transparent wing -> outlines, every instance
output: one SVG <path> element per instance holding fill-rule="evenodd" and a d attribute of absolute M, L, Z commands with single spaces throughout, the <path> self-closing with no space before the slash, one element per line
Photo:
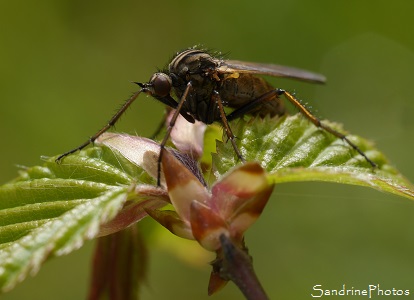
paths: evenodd
<path fill-rule="evenodd" d="M 272 76 L 279 77 L 283 77 L 296 79 L 306 81 L 317 83 L 324 83 L 326 80 L 325 76 L 315 73 L 308 71 L 286 66 L 272 64 L 268 64 L 248 62 L 233 60 L 224 60 L 218 68 L 218 72 L 226 74 L 237 73 L 242 73 L 259 74 Z"/>

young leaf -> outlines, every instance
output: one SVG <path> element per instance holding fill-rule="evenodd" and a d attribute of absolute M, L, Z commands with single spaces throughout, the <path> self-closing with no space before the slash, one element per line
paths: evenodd
<path fill-rule="evenodd" d="M 113 154 L 108 148 L 95 147 L 67 157 L 58 165 L 53 158 L 48 159 L 43 166 L 30 168 L 21 172 L 21 176 L 12 182 L 0 187 L 0 291 L 5 291 L 10 289 L 30 273 L 35 274 L 48 256 L 66 254 L 80 247 L 86 239 L 91 239 L 99 234 L 108 234 L 122 229 L 146 215 L 145 209 L 149 207 L 161 207 L 167 202 L 159 200 L 160 192 L 155 188 L 144 185 L 135 188 L 138 179 L 150 180 L 143 170 L 125 160 L 122 156 Z M 119 213 L 128 199 L 124 214 Z M 100 225 L 107 223 L 104 230 L 100 233 Z M 121 216 L 112 222 L 106 223 L 117 215 Z"/>
<path fill-rule="evenodd" d="M 111 138 L 110 147 L 95 147 L 67 157 L 59 165 L 50 157 L 44 165 L 23 170 L 19 178 L 10 183 L 0 187 L 0 291 L 7 291 L 30 273 L 36 273 L 43 261 L 52 255 L 65 254 L 80 247 L 85 240 L 119 231 L 144 217 L 148 208 L 152 209 L 162 207 L 169 200 L 165 190 L 155 187 L 156 161 L 159 145 L 142 138 L 139 143 L 130 143 L 129 139 L 121 136 L 106 134 L 99 139 Z M 344 142 L 310 123 L 299 114 L 290 117 L 238 120 L 231 125 L 241 152 L 247 161 L 258 161 L 267 172 L 269 181 L 279 183 L 283 182 L 316 180 L 368 186 L 413 199 L 414 194 L 412 185 L 388 163 L 387 159 L 367 141 L 359 137 L 348 135 L 349 139 L 357 145 L 379 168 L 373 169 L 365 159 Z M 213 155 L 213 172 L 219 178 L 238 163 L 231 144 L 218 142 L 217 153 Z M 344 132 L 338 124 L 329 123 L 334 129 Z"/>
<path fill-rule="evenodd" d="M 98 239 L 95 247 L 91 279 L 88 300 L 109 299 L 123 299 L 128 300 L 139 299 L 140 284 L 145 278 L 147 263 L 147 251 L 138 228 L 139 227 L 135 225 L 114 234 L 102 237 Z"/>
<path fill-rule="evenodd" d="M 300 181 L 323 181 L 366 186 L 412 199 L 414 199 L 414 186 L 394 168 L 390 164 L 383 154 L 369 142 L 360 137 L 352 135 L 346 136 L 359 147 L 378 167 L 373 169 L 371 165 L 345 142 L 329 133 L 316 127 L 300 114 L 296 115 L 262 119 L 258 118 L 252 118 L 247 121 L 243 119 L 235 121 L 231 125 L 241 152 L 247 161 L 258 161 L 268 173 L 269 180 L 276 183 Z M 213 167 L 216 177 L 225 173 L 238 162 L 230 143 L 217 142 L 217 154 L 213 154 Z M 337 131 L 346 133 L 341 126 L 335 123 L 323 121 Z"/>

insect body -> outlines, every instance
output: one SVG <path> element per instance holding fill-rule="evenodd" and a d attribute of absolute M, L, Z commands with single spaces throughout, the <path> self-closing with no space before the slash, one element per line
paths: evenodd
<path fill-rule="evenodd" d="M 262 78 L 255 75 L 265 75 L 297 79 L 317 83 L 324 83 L 325 77 L 321 75 L 303 70 L 284 66 L 219 59 L 200 49 L 192 48 L 180 52 L 174 57 L 168 66 L 167 70 L 153 74 L 148 83 L 137 83 L 142 89 L 132 95 L 106 125 L 82 145 L 67 152 L 58 157 L 57 161 L 72 153 L 83 148 L 92 143 L 103 133 L 115 124 L 120 117 L 142 91 L 175 110 L 165 136 L 160 145 L 160 153 L 158 161 L 158 186 L 160 182 L 160 167 L 163 151 L 177 118 L 181 114 L 188 122 L 193 123 L 197 120 L 207 124 L 219 122 L 224 126 L 225 132 L 240 160 L 245 162 L 235 142 L 234 137 L 228 122 L 247 114 L 263 116 L 283 115 L 285 111 L 283 103 L 279 96 L 285 96 L 307 118 L 314 124 L 346 142 L 361 155 L 374 167 L 377 166 L 362 151 L 343 134 L 322 123 L 312 114 L 291 94 L 284 90 L 273 87 Z M 233 112 L 226 114 L 223 107 L 233 108 Z"/>

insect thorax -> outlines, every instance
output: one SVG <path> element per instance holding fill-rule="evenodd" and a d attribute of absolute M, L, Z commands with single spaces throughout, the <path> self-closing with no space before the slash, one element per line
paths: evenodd
<path fill-rule="evenodd" d="M 188 49 L 178 54 L 169 65 L 169 70 L 175 95 L 180 100 L 183 95 L 189 82 L 191 82 L 191 88 L 182 109 L 182 113 L 190 113 L 194 118 L 207 124 L 210 124 L 220 119 L 220 115 L 216 105 L 212 99 L 213 91 L 218 89 L 220 82 L 213 78 L 211 75 L 215 70 L 219 61 L 203 51 L 194 49 Z"/>

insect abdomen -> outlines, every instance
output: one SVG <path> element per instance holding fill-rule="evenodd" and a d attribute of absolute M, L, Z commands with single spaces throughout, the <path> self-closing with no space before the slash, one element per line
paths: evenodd
<path fill-rule="evenodd" d="M 237 109 L 257 99 L 268 92 L 275 89 L 266 81 L 263 78 L 248 74 L 239 74 L 238 78 L 229 78 L 224 80 L 220 90 L 220 94 L 223 100 L 226 104 L 226 106 Z M 283 101 L 275 96 L 275 97 L 262 102 L 253 110 L 248 113 L 252 115 L 258 115 L 262 117 L 269 115 L 272 117 L 276 115 L 283 115 L 285 112 Z"/>

